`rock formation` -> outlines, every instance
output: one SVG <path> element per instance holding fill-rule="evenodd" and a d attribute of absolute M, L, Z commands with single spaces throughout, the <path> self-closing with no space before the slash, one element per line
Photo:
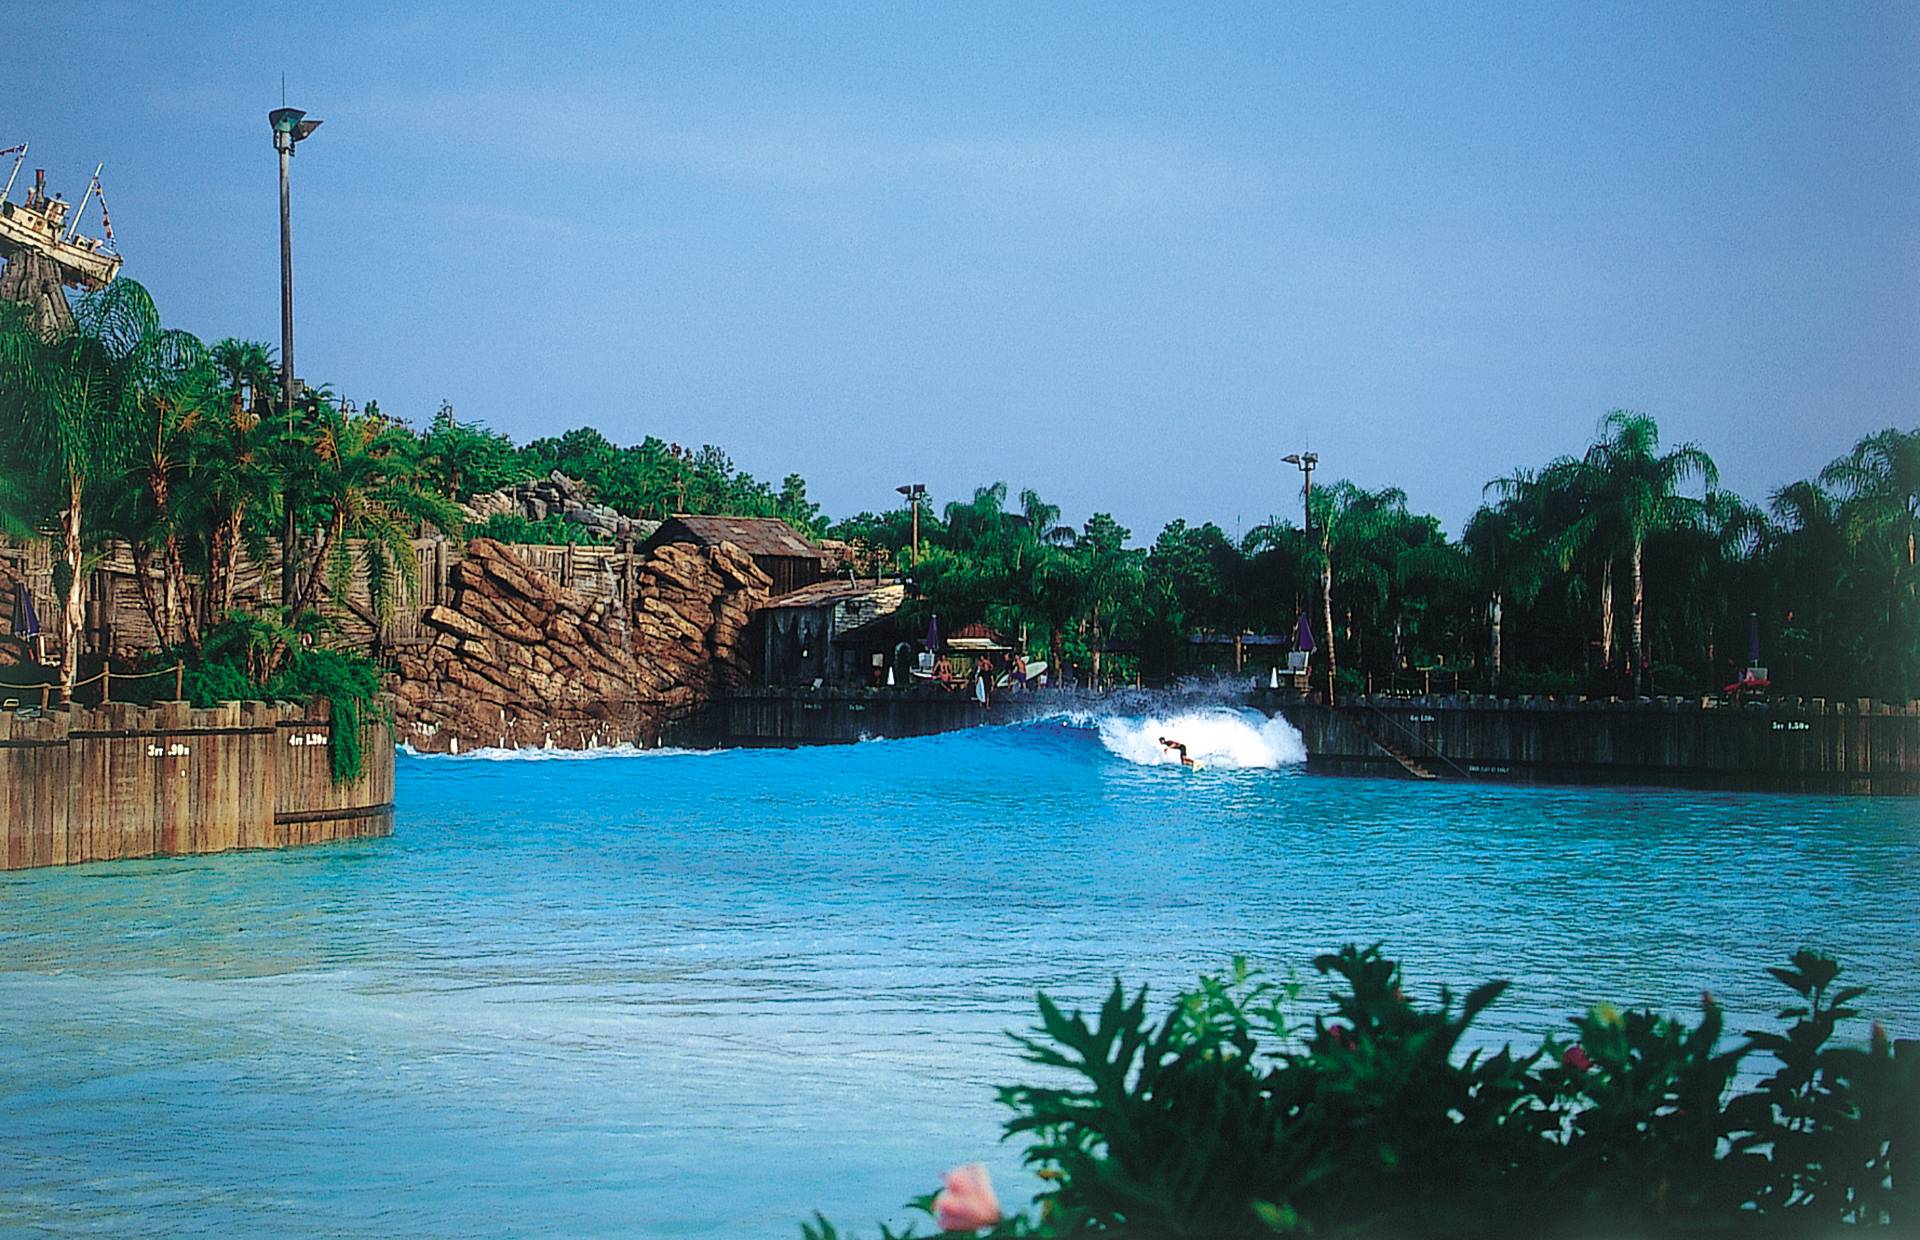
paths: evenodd
<path fill-rule="evenodd" d="M 714 694 L 745 683 L 748 672 L 744 635 L 754 609 L 765 602 L 771 581 L 732 543 L 704 549 L 676 543 L 660 547 L 637 569 L 631 599 L 595 599 L 560 585 L 493 540 L 477 539 L 452 573 L 450 601 L 422 613 L 433 640 L 401 655 L 393 686 L 400 737 L 426 752 L 500 745 L 577 747 L 624 742 L 656 744 L 665 726 L 696 713 Z"/>
<path fill-rule="evenodd" d="M 583 484 L 556 470 L 546 477 L 515 484 L 473 497 L 462 506 L 469 521 L 481 525 L 491 516 L 504 514 L 517 515 L 536 522 L 553 516 L 582 527 L 602 541 L 613 542 L 629 539 L 637 543 L 646 539 L 658 526 L 658 522 L 625 517 L 614 509 L 594 502 Z"/>

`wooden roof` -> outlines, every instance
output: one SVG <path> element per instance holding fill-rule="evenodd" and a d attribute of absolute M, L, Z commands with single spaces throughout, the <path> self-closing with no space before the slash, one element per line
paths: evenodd
<path fill-rule="evenodd" d="M 688 542 L 703 546 L 715 546 L 730 541 L 751 557 L 788 558 L 826 560 L 830 557 L 821 547 L 802 536 L 780 518 L 676 514 L 664 521 L 642 545 L 642 551 L 665 543 Z"/>
<path fill-rule="evenodd" d="M 774 597 L 765 605 L 769 608 L 808 608 L 835 604 L 874 597 L 891 610 L 898 607 L 904 598 L 905 588 L 902 583 L 867 579 L 850 582 L 843 578 L 831 578 L 806 585 L 788 593 Z"/>

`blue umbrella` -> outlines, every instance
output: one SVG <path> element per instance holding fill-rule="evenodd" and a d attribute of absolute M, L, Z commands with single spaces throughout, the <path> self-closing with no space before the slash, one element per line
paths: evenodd
<path fill-rule="evenodd" d="M 1303 612 L 1299 618 L 1294 640 L 1294 650 L 1309 653 L 1315 651 L 1315 644 L 1308 618 Z"/>
<path fill-rule="evenodd" d="M 936 653 L 940 650 L 941 640 L 937 616 L 931 617 L 924 644 L 928 650 Z"/>
<path fill-rule="evenodd" d="M 17 582 L 15 586 L 11 628 L 12 636 L 19 638 L 30 638 L 40 634 L 41 627 L 29 593 L 24 583 Z"/>

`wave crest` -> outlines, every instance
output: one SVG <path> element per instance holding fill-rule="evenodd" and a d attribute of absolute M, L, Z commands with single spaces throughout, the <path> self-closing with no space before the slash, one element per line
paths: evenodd
<path fill-rule="evenodd" d="M 1281 716 L 1268 718 L 1255 711 L 1216 707 L 1141 716 L 1113 716 L 1097 719 L 1095 726 L 1104 748 L 1124 760 L 1142 765 L 1175 764 L 1178 759 L 1158 742 L 1163 737 L 1185 743 L 1191 756 L 1208 766 L 1243 769 L 1270 769 L 1303 763 L 1307 756 L 1301 734 Z"/>

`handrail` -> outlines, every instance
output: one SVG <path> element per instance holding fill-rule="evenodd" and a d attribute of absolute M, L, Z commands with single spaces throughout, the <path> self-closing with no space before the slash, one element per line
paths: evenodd
<path fill-rule="evenodd" d="M 1385 722 L 1393 727 L 1419 747 L 1427 751 L 1422 756 L 1434 758 L 1445 764 L 1458 774 L 1461 778 L 1470 780 L 1474 777 L 1469 772 L 1410 729 L 1368 701 L 1361 704 Z M 1349 703 L 1347 708 L 1352 709 L 1355 704 Z"/>

